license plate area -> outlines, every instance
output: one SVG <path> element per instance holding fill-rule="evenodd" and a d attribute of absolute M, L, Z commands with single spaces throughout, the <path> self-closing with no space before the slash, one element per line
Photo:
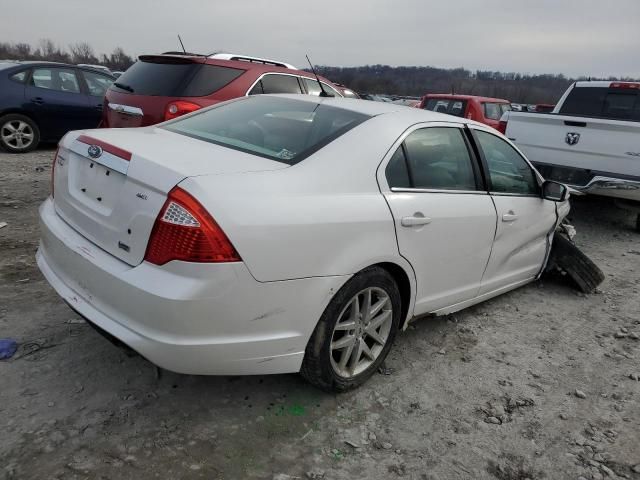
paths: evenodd
<path fill-rule="evenodd" d="M 126 175 L 99 163 L 92 159 L 71 153 L 69 169 L 69 186 L 73 196 L 83 204 L 104 215 L 109 215 L 118 201 L 126 180 Z"/>

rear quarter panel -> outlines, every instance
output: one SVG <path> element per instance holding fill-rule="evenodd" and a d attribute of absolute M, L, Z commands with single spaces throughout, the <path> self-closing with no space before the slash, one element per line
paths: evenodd
<path fill-rule="evenodd" d="M 353 274 L 372 264 L 389 261 L 401 265 L 413 280 L 413 270 L 399 255 L 392 216 L 377 184 L 376 169 L 392 143 L 402 133 L 403 127 L 376 117 L 355 128 L 297 165 L 280 170 L 239 174 L 190 177 L 180 185 L 200 199 L 228 236 L 252 274 L 258 281 L 273 281 L 309 277 Z"/>

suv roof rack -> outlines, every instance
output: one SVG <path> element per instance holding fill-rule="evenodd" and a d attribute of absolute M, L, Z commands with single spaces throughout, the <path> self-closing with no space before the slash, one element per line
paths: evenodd
<path fill-rule="evenodd" d="M 275 60 L 244 55 L 241 55 L 229 53 L 224 53 L 220 52 L 209 55 L 208 58 L 226 60 L 242 61 L 252 63 L 256 63 L 298 70 L 298 68 L 290 64 L 283 62 Z"/>
<path fill-rule="evenodd" d="M 206 57 L 206 55 L 202 54 L 189 52 L 179 51 L 166 51 L 168 52 L 163 52 L 162 55 L 166 55 L 187 56 L 193 56 Z"/>

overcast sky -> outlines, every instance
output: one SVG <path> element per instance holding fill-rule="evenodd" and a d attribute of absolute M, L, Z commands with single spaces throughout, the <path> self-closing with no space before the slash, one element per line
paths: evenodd
<path fill-rule="evenodd" d="M 415 65 L 540 73 L 564 73 L 571 76 L 632 76 L 640 79 L 640 0 L 315 0 L 56 0 L 0 0 L 0 41 L 17 41 L 37 44 L 38 39 L 46 37 L 63 46 L 79 41 L 88 41 L 98 53 L 107 52 L 119 45 L 132 55 L 178 49 L 176 34 L 180 33 L 188 51 L 207 53 L 221 50 L 280 59 L 303 67 L 305 52 L 319 65 L 349 66 L 370 64 Z"/>

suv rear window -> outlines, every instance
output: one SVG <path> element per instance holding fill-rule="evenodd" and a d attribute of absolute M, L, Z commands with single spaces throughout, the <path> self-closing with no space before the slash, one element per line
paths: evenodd
<path fill-rule="evenodd" d="M 319 103 L 259 95 L 246 97 L 171 122 L 160 128 L 208 142 L 260 156 L 292 165 L 298 163 L 370 117 L 364 114 Z"/>
<path fill-rule="evenodd" d="M 245 70 L 220 66 L 187 62 L 156 62 L 140 60 L 123 73 L 110 88 L 115 91 L 149 96 L 192 97 L 209 95 L 219 90 L 243 74 Z"/>

